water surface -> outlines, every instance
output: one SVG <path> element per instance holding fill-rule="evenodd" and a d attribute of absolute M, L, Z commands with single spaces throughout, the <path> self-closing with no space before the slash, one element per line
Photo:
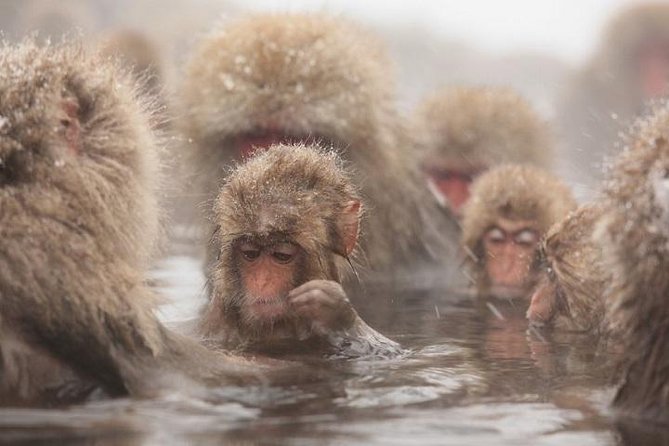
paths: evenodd
<path fill-rule="evenodd" d="M 301 364 L 295 373 L 265 376 L 262 383 L 244 387 L 231 386 L 212 389 L 205 400 L 180 394 L 167 395 L 157 400 L 134 401 L 127 399 L 99 402 L 59 410 L 0 409 L 0 443 L 13 444 L 129 444 L 303 444 L 418 444 L 575 445 L 664 444 L 666 432 L 645 426 L 616 424 L 607 408 L 613 394 L 614 372 L 611 355 L 581 335 L 552 336 L 544 332 L 529 332 L 520 305 L 501 301 L 481 302 L 437 288 L 431 290 L 372 293 L 355 303 L 369 324 L 401 343 L 407 352 L 401 357 L 392 359 L 329 360 L 317 358 Z M 199 262 L 188 255 L 174 255 L 160 262 L 153 275 L 159 288 L 170 299 L 160 309 L 161 319 L 173 323 L 195 316 L 205 296 Z"/>

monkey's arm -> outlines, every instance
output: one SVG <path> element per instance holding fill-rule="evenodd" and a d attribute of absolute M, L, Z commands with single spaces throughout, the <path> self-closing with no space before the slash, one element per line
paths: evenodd
<path fill-rule="evenodd" d="M 289 293 L 289 301 L 299 315 L 310 322 L 311 328 L 315 333 L 328 339 L 329 343 L 337 349 L 336 356 L 353 357 L 373 356 L 392 357 L 399 355 L 402 351 L 401 347 L 395 342 L 387 338 L 373 329 L 362 320 L 351 304 L 344 290 L 338 282 L 325 280 L 312 280 L 296 288 Z"/>

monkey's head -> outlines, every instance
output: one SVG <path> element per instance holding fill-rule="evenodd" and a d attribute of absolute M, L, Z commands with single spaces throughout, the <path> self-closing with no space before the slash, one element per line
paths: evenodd
<path fill-rule="evenodd" d="M 358 194 L 336 153 L 315 146 L 295 145 L 276 145 L 266 152 L 251 158 L 228 177 L 215 203 L 215 221 L 217 228 L 213 240 L 219 255 L 213 271 L 213 299 L 223 313 L 217 316 L 233 319 L 236 325 L 250 329 L 267 326 L 273 326 L 292 321 L 287 301 L 288 292 L 305 282 L 316 279 L 340 281 L 356 247 L 362 207 Z"/>
<path fill-rule="evenodd" d="M 316 14 L 257 14 L 217 29 L 199 45 L 187 69 L 181 92 L 185 132 L 195 143 L 202 164 L 242 159 L 248 156 L 257 148 L 266 148 L 274 142 L 325 142 L 346 150 L 375 150 L 388 113 L 392 110 L 394 86 L 390 76 L 386 57 L 376 39 L 342 18 Z"/>
<path fill-rule="evenodd" d="M 602 45 L 591 67 L 593 75 L 604 81 L 628 91 L 616 91 L 612 93 L 634 101 L 636 107 L 643 101 L 664 96 L 669 92 L 669 5 L 660 2 L 632 6 L 620 12 L 607 26 L 601 40 Z"/>
<path fill-rule="evenodd" d="M 550 228 L 541 244 L 539 276 L 527 314 L 530 323 L 540 326 L 546 326 L 571 331 L 595 331 L 600 329 L 605 315 L 605 303 L 602 294 L 610 278 L 601 262 L 601 248 L 593 239 L 593 232 L 604 211 L 602 204 L 592 204 L 581 207 Z"/>
<path fill-rule="evenodd" d="M 634 124 L 627 137 L 627 147 L 612 166 L 604 190 L 608 206 L 608 211 L 599 225 L 596 237 L 602 248 L 605 265 L 612 273 L 612 282 L 609 288 L 610 307 L 613 320 L 623 328 L 627 340 L 643 342 L 651 336 L 653 327 L 664 327 L 669 319 L 669 307 L 666 303 L 666 297 L 669 290 L 669 180 L 669 105 L 665 100 L 654 105 L 647 116 L 642 117 Z"/>
<path fill-rule="evenodd" d="M 475 276 L 476 284 L 482 292 L 503 296 L 525 296 L 534 283 L 537 270 L 539 241 L 552 224 L 560 220 L 576 207 L 576 203 L 569 189 L 559 180 L 541 169 L 529 166 L 503 165 L 490 170 L 479 177 L 472 186 L 472 195 L 464 209 L 462 223 L 462 243 L 468 254 L 467 260 Z"/>
<path fill-rule="evenodd" d="M 429 179 L 446 200 L 451 211 L 459 216 L 469 196 L 469 188 L 475 177 L 491 167 L 504 163 L 527 164 L 546 166 L 551 158 L 552 144 L 548 127 L 526 101 L 511 89 L 500 87 L 449 87 L 429 97 L 418 107 L 415 117 L 415 130 L 425 149 L 423 165 Z"/>
<path fill-rule="evenodd" d="M 141 260 L 147 255 L 147 240 L 154 240 L 157 226 L 156 205 L 153 192 L 157 162 L 154 138 L 147 129 L 146 114 L 137 103 L 135 96 L 124 75 L 104 61 L 88 55 L 76 44 L 48 45 L 41 47 L 30 41 L 14 46 L 4 44 L 0 50 L 0 215 L 0 227 L 5 241 L 30 236 L 31 228 L 64 232 L 94 241 L 101 248 Z"/>

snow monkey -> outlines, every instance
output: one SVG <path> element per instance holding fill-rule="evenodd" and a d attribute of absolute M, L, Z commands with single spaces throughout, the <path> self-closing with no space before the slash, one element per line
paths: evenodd
<path fill-rule="evenodd" d="M 649 418 L 662 423 L 669 421 L 669 385 L 667 340 L 669 325 L 669 306 L 667 300 L 669 293 L 669 190 L 669 108 L 665 102 L 656 105 L 651 114 L 636 123 L 627 140 L 627 147 L 614 164 L 609 174 L 604 191 L 607 207 L 595 234 L 602 251 L 604 267 L 610 270 L 612 279 L 609 285 L 606 298 L 614 327 L 620 332 L 624 377 L 613 403 L 616 408 L 635 417 Z"/>
<path fill-rule="evenodd" d="M 602 251 L 600 245 L 593 239 L 593 234 L 606 208 L 602 203 L 596 202 L 580 207 L 550 229 L 541 244 L 540 255 L 540 274 L 527 314 L 530 323 L 536 326 L 547 326 L 555 329 L 584 332 L 596 335 L 607 335 L 612 333 L 607 314 L 607 309 L 604 292 L 611 279 L 610 273 L 602 263 Z"/>
<path fill-rule="evenodd" d="M 277 344 L 293 345 L 299 350 L 315 347 L 334 353 L 348 355 L 385 354 L 398 351 L 398 346 L 369 327 L 356 313 L 340 283 L 352 267 L 351 260 L 355 257 L 362 214 L 362 200 L 351 180 L 351 176 L 335 153 L 315 146 L 278 144 L 251 158 L 228 176 L 214 205 L 214 222 L 217 226 L 212 243 L 218 257 L 210 275 L 212 282 L 212 297 L 204 311 L 199 329 L 204 337 L 227 347 L 245 350 L 277 350 Z"/>
<path fill-rule="evenodd" d="M 547 167 L 551 160 L 553 147 L 549 129 L 529 103 L 511 89 L 503 87 L 449 87 L 430 95 L 417 108 L 414 118 L 414 132 L 422 143 L 424 153 L 422 163 L 431 186 L 443 199 L 445 205 L 454 217 L 460 218 L 463 206 L 469 197 L 471 184 L 476 177 L 487 169 L 503 163 L 528 164 Z"/>
<path fill-rule="evenodd" d="M 167 385 L 192 379 L 198 383 L 222 378 L 233 369 L 228 359 L 166 329 L 153 315 L 154 296 L 143 280 L 159 229 L 157 209 L 153 191 L 156 186 L 157 147 L 148 125 L 148 113 L 135 93 L 129 78 L 102 59 L 87 54 L 78 43 L 40 46 L 30 40 L 14 46 L 4 44 L 0 49 L 0 271 L 0 404 L 46 404 L 79 401 L 92 394 L 148 396 Z"/>
<path fill-rule="evenodd" d="M 417 162 L 408 147 L 394 101 L 394 87 L 386 54 L 376 38 L 341 18 L 315 14 L 257 14 L 228 24 L 224 28 L 215 30 L 200 43 L 188 66 L 180 89 L 182 128 L 190 143 L 185 148 L 194 154 L 195 178 L 201 188 L 204 200 L 214 201 L 227 166 L 277 142 L 319 142 L 336 147 L 355 168 L 356 182 L 361 186 L 361 195 L 374 211 L 362 224 L 364 261 L 374 273 L 414 266 L 421 261 L 447 260 L 456 253 L 443 235 L 441 226 L 449 224 L 435 200 L 426 199 L 424 182 Z"/>
<path fill-rule="evenodd" d="M 542 169 L 530 166 L 512 165 L 502 165 L 488 171 L 479 177 L 472 186 L 472 194 L 463 211 L 462 226 L 462 243 L 467 255 L 466 259 L 479 293 L 502 297 L 527 297 L 536 279 L 538 263 L 539 241 L 549 228 L 576 207 L 576 203 L 569 189 L 561 181 Z"/>

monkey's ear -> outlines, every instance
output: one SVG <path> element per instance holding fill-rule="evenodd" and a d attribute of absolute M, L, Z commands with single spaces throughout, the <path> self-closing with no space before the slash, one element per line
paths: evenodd
<path fill-rule="evenodd" d="M 343 252 L 348 256 L 352 253 L 358 241 L 359 229 L 359 225 L 362 209 L 362 205 L 360 201 L 356 200 L 352 200 L 347 203 L 341 213 L 338 224 L 343 243 Z"/>
<path fill-rule="evenodd" d="M 79 103 L 75 98 L 67 97 L 62 100 L 61 105 L 64 115 L 60 122 L 65 140 L 70 151 L 76 155 L 80 153 L 80 140 L 81 128 L 79 118 L 79 114 L 80 108 Z"/>

